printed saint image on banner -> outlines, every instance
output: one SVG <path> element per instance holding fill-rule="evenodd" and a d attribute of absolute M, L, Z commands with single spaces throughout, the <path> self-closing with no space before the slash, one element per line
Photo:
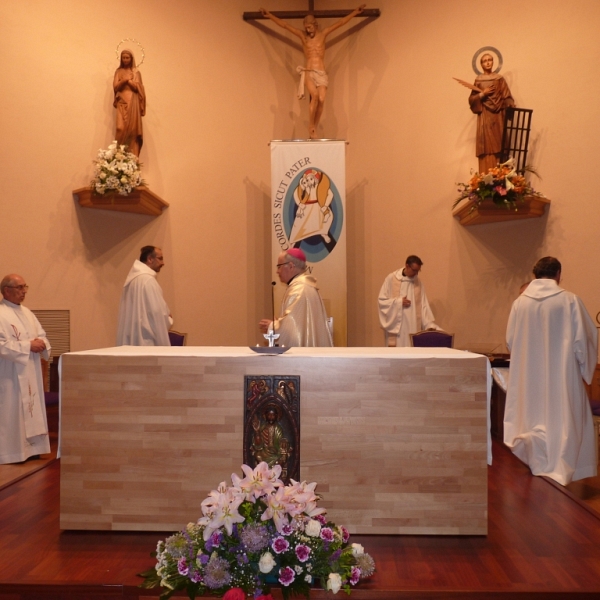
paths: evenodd
<path fill-rule="evenodd" d="M 272 272 L 276 272 L 280 254 L 292 248 L 301 249 L 306 256 L 307 272 L 317 280 L 320 294 L 326 306 L 327 314 L 335 319 L 334 343 L 344 347 L 347 343 L 346 329 L 347 319 L 346 243 L 346 173 L 345 162 L 346 142 L 342 140 L 303 141 L 299 140 L 272 140 L 271 145 L 271 199 L 270 203 Z M 286 285 L 273 287 L 276 307 L 283 301 Z"/>
<path fill-rule="evenodd" d="M 293 180 L 286 193 L 283 208 L 283 224 L 290 246 L 302 249 L 306 255 L 308 262 L 315 263 L 325 259 L 334 249 L 342 231 L 343 221 L 343 206 L 339 192 L 335 184 L 325 172 L 317 168 L 311 167 L 300 172 Z"/>

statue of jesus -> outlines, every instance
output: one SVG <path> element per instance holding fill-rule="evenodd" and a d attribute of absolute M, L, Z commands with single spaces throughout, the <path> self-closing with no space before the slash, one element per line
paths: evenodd
<path fill-rule="evenodd" d="M 300 38 L 306 60 L 304 68 L 300 66 L 296 69 L 300 75 L 300 83 L 298 95 L 301 100 L 304 96 L 304 87 L 308 88 L 310 97 L 309 112 L 309 139 L 316 139 L 316 132 L 322 113 L 328 85 L 328 79 L 324 64 L 325 44 L 326 37 L 332 32 L 347 23 L 353 18 L 363 12 L 366 5 L 363 4 L 346 16 L 321 31 L 314 16 L 308 14 L 304 19 L 304 30 L 292 26 L 263 8 L 259 9 L 263 16 L 270 19 L 278 25 Z"/>

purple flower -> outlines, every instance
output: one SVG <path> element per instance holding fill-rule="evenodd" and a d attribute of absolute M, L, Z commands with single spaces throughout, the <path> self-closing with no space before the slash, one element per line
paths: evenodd
<path fill-rule="evenodd" d="M 349 532 L 345 527 L 341 526 L 340 525 L 340 530 L 342 535 L 342 539 L 343 543 L 347 543 L 349 539 Z"/>
<path fill-rule="evenodd" d="M 238 554 L 237 556 L 237 560 L 238 564 L 243 565 L 241 564 L 246 564 L 250 561 L 249 560 L 246 554 Z"/>
<path fill-rule="evenodd" d="M 274 539 L 271 545 L 274 551 L 278 554 L 280 554 L 288 550 L 289 546 L 289 542 L 284 538 L 280 536 Z"/>
<path fill-rule="evenodd" d="M 295 549 L 296 555 L 299 561 L 303 563 L 307 561 L 310 555 L 311 551 L 310 547 L 306 545 L 302 544 L 298 544 Z"/>
<path fill-rule="evenodd" d="M 282 534 L 286 536 L 287 536 L 291 535 L 294 531 L 294 529 L 290 524 L 286 524 L 282 527 L 281 532 Z"/>
<path fill-rule="evenodd" d="M 361 572 L 359 568 L 355 566 L 354 565 L 351 569 L 350 583 L 351 585 L 355 585 L 359 582 L 360 578 Z"/>
<path fill-rule="evenodd" d="M 329 557 L 328 561 L 330 565 L 333 564 L 338 561 L 341 555 L 341 549 L 339 549 L 332 553 L 333 554 Z"/>
<path fill-rule="evenodd" d="M 314 517 L 315 521 L 316 520 L 323 526 L 327 524 L 327 520 L 323 514 L 321 514 Z"/>
<path fill-rule="evenodd" d="M 178 570 L 179 574 L 183 576 L 187 576 L 189 572 L 189 568 L 187 564 L 187 559 L 186 561 L 185 557 L 181 557 L 178 561 Z"/>
<path fill-rule="evenodd" d="M 320 538 L 327 542 L 332 542 L 334 539 L 334 535 L 332 529 L 328 527 L 323 527 L 320 532 Z"/>
<path fill-rule="evenodd" d="M 243 528 L 240 535 L 240 539 L 245 550 L 252 552 L 258 552 L 268 546 L 269 540 L 269 534 L 267 528 L 262 525 L 252 523 Z"/>
<path fill-rule="evenodd" d="M 205 550 L 210 554 L 215 547 L 219 547 L 222 537 L 220 532 L 216 530 L 211 536 L 205 543 Z"/>
<path fill-rule="evenodd" d="M 192 582 L 197 583 L 201 581 L 202 581 L 202 576 L 199 571 L 193 571 L 189 577 Z"/>
<path fill-rule="evenodd" d="M 208 563 L 205 568 L 205 582 L 207 587 L 211 589 L 215 589 L 223 587 L 229 584 L 231 580 L 231 576 L 229 572 L 229 564 L 227 560 L 219 557 L 213 557 Z"/>
<path fill-rule="evenodd" d="M 202 554 L 199 558 L 200 562 L 202 565 L 206 565 L 209 561 L 210 556 L 206 554 Z"/>
<path fill-rule="evenodd" d="M 287 587 L 294 581 L 295 577 L 295 571 L 291 568 L 287 566 L 279 570 L 279 581 L 282 585 Z"/>

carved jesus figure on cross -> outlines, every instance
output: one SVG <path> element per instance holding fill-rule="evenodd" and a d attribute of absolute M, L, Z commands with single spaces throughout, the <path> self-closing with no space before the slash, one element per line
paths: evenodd
<path fill-rule="evenodd" d="M 313 140 L 316 136 L 316 131 L 322 114 L 328 85 L 328 79 L 324 64 L 325 46 L 326 37 L 332 32 L 347 23 L 353 18 L 363 12 L 366 5 L 363 4 L 349 14 L 321 31 L 314 15 L 307 15 L 304 19 L 304 30 L 292 26 L 263 8 L 259 9 L 262 15 L 298 37 L 301 41 L 306 61 L 304 67 L 299 66 L 297 70 L 300 76 L 299 98 L 303 98 L 305 85 L 310 95 L 309 114 L 309 138 Z"/>

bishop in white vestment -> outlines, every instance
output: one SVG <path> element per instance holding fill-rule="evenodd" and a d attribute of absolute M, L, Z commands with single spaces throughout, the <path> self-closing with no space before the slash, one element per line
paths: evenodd
<path fill-rule="evenodd" d="M 595 435 L 590 405 L 583 381 L 591 382 L 597 359 L 597 330 L 582 301 L 575 295 L 559 287 L 561 269 L 560 262 L 551 256 L 539 260 L 534 269 L 535 278 L 513 304 L 507 328 L 507 344 L 511 352 L 511 356 L 504 422 L 504 441 L 514 454 L 529 466 L 533 474 L 549 477 L 565 486 L 572 481 L 597 475 L 595 444 L 599 443 Z"/>
<path fill-rule="evenodd" d="M 51 348 L 45 333 L 37 319 L 32 312 L 21 304 L 25 297 L 28 287 L 20 275 L 7 275 L 0 284 L 0 288 L 3 298 L 0 302 L 0 464 L 21 462 L 32 456 L 49 453 L 50 449 L 41 365 L 41 356 L 48 361 Z"/>
<path fill-rule="evenodd" d="M 161 249 L 153 246 L 146 246 L 141 249 L 140 259 L 135 261 L 126 279 L 122 294 L 119 312 L 117 338 L 117 346 L 127 345 L 136 346 L 170 346 L 168 331 L 173 322 L 169 309 L 164 299 L 162 290 L 156 279 L 158 273 L 164 264 L 163 255 Z"/>
<path fill-rule="evenodd" d="M 381 327 L 384 329 L 386 346 L 393 347 L 411 347 L 410 334 L 429 329 L 441 330 L 439 326 L 434 322 L 434 316 L 430 308 L 424 287 L 418 276 L 423 263 L 419 257 L 412 255 L 407 258 L 405 267 L 389 274 L 384 281 L 378 297 L 379 318 Z"/>
<path fill-rule="evenodd" d="M 333 347 L 332 334 L 327 324 L 327 314 L 317 286 L 316 279 L 306 272 L 306 258 L 302 249 L 292 248 L 286 252 L 282 252 L 278 259 L 277 270 L 280 280 L 288 286 L 283 298 L 280 316 L 274 323 L 268 319 L 261 320 L 258 327 L 265 333 L 269 330 L 274 330 L 279 336 L 278 342 L 280 346 L 293 347 Z"/>

